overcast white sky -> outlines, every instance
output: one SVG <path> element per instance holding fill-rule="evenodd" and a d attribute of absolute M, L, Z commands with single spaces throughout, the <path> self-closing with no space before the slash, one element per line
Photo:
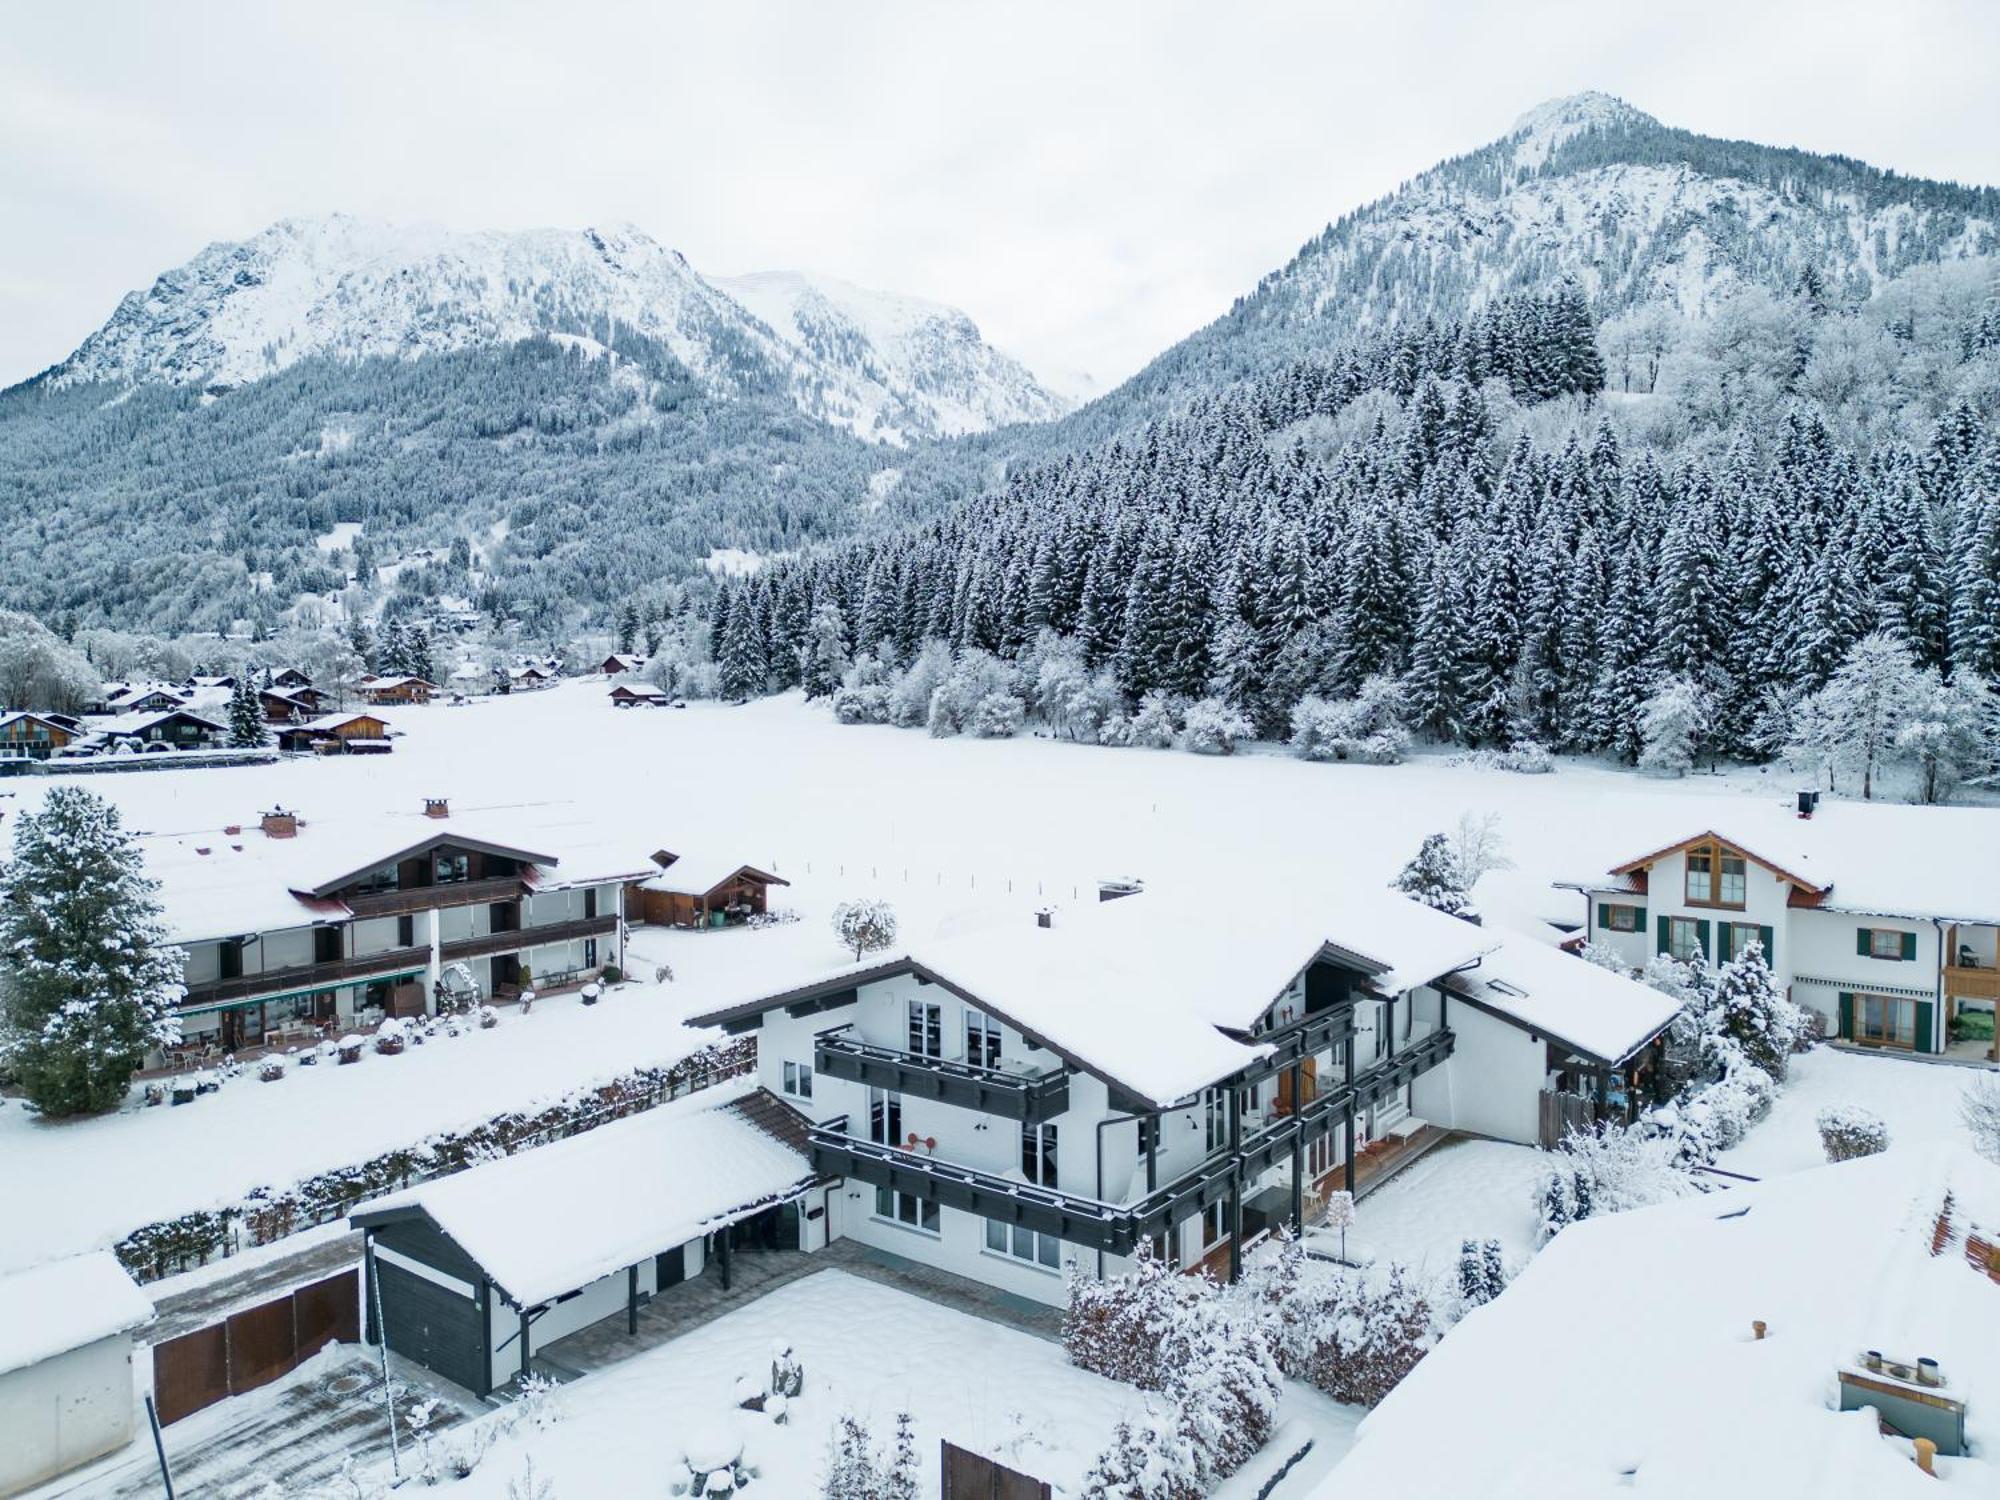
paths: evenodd
<path fill-rule="evenodd" d="M 1333 4 L 898 3 L 894 0 L 714 0 L 710 5 L 541 3 L 73 4 L 9 4 L 0 29 L 0 386 L 58 361 L 109 314 L 119 297 L 215 240 L 241 238 L 280 217 L 337 211 L 474 228 L 632 221 L 712 274 L 794 266 L 949 302 L 968 310 L 990 339 L 1048 373 L 1086 371 L 1107 385 L 1220 312 L 1330 219 L 1445 157 L 1482 145 L 1540 99 L 1595 87 L 1616 93 L 1672 125 L 1855 156 L 1914 174 L 2000 184 L 2000 5 L 1987 0 L 1787 0 L 1635 6 L 1615 0 Z"/>

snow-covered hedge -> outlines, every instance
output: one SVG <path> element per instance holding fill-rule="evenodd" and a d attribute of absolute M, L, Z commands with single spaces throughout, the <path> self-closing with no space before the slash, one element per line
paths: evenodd
<path fill-rule="evenodd" d="M 1888 1148 L 1890 1137 L 1886 1123 L 1874 1112 L 1854 1104 L 1836 1104 L 1821 1109 L 1816 1116 L 1816 1124 L 1827 1160 L 1831 1163 L 1844 1161 L 1881 1153 Z"/>
<path fill-rule="evenodd" d="M 142 1227 L 112 1247 L 133 1277 L 144 1282 L 238 1251 L 246 1244 L 261 1245 L 338 1218 L 366 1199 L 625 1117 L 754 1068 L 754 1037 L 702 1049 L 670 1066 L 639 1069 L 598 1086 L 573 1093 L 533 1114 L 506 1112 L 464 1132 L 439 1132 L 413 1144 L 279 1188 L 259 1188 L 228 1208 L 200 1211 Z"/>
<path fill-rule="evenodd" d="M 1380 674 L 1367 679 L 1355 699 L 1331 701 L 1317 695 L 1306 695 L 1294 706 L 1291 716 L 1291 747 L 1302 759 L 1398 764 L 1407 752 L 1411 737 L 1404 723 L 1401 688 L 1393 678 Z"/>

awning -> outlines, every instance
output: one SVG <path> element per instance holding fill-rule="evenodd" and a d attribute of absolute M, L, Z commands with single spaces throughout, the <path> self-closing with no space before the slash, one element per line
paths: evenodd
<path fill-rule="evenodd" d="M 310 985 L 231 1000 L 178 1008 L 175 1013 L 181 1016 L 208 1014 L 325 993 L 357 989 L 379 983 L 391 983 L 428 974 L 428 965 L 369 976 L 355 980 Z"/>

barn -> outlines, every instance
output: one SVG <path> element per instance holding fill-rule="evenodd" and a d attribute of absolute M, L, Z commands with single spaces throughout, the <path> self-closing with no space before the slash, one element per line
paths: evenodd
<path fill-rule="evenodd" d="M 152 1319 L 153 1306 L 110 1253 L 100 1252 L 35 1266 L 0 1278 L 0 1462 L 0 1496 L 16 1494 L 124 1445 L 133 1435 L 135 1420 L 132 1331 Z"/>
<path fill-rule="evenodd" d="M 375 1200 L 349 1215 L 367 1237 L 369 1337 L 481 1396 L 530 1370 L 533 1359 L 565 1336 L 621 1314 L 634 1324 L 641 1305 L 710 1270 L 727 1282 L 732 1246 L 749 1242 L 787 1249 L 812 1248 L 825 1223 L 800 1214 L 799 1200 L 816 1180 L 807 1156 L 805 1120 L 774 1095 L 746 1084 L 692 1096 L 607 1125 Z"/>

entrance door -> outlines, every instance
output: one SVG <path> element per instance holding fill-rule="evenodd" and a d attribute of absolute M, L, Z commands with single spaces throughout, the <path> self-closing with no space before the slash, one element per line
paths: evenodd
<path fill-rule="evenodd" d="M 518 954 L 502 954 L 491 957 L 491 976 L 493 993 L 498 994 L 504 989 L 517 989 L 520 984 L 520 959 Z"/>
<path fill-rule="evenodd" d="M 1317 1057 L 1308 1057 L 1302 1060 L 1300 1072 L 1300 1096 L 1297 1100 L 1292 1097 L 1292 1074 L 1289 1068 L 1279 1073 L 1277 1105 L 1279 1114 L 1289 1114 L 1315 1098 L 1317 1094 Z"/>

